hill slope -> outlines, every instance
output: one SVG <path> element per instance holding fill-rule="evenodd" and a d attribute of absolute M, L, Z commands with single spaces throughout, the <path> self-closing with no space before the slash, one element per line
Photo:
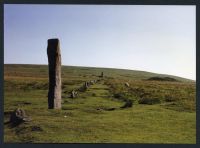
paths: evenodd
<path fill-rule="evenodd" d="M 192 80 L 188 79 L 170 75 L 162 74 L 158 74 L 150 72 L 122 69 L 104 68 L 88 67 L 68 66 L 62 66 L 62 76 L 67 76 L 68 72 L 69 74 L 73 74 L 74 76 L 82 74 L 83 75 L 89 76 L 100 75 L 101 72 L 105 72 L 103 73 L 108 77 L 117 77 L 135 79 L 146 79 L 152 77 L 170 77 L 176 79 L 180 81 L 187 82 L 195 82 Z M 4 64 L 5 73 L 6 72 L 12 73 L 16 73 L 20 74 L 20 70 L 26 76 L 28 76 L 29 72 L 31 77 L 34 74 L 37 76 L 38 73 L 39 75 L 38 76 L 42 76 L 46 77 L 48 74 L 48 65 L 39 65 L 19 64 Z"/>
<path fill-rule="evenodd" d="M 174 82 L 166 81 L 147 81 L 152 77 L 164 77 L 167 75 L 161 75 L 147 72 L 116 69 L 80 67 L 66 66 L 62 66 L 62 110 L 51 110 L 47 109 L 48 77 L 48 67 L 44 65 L 4 65 L 4 142 L 55 143 L 196 143 L 196 97 L 195 82 L 190 80 L 172 76 L 167 76 L 179 80 Z M 32 121 L 13 127 L 9 125 L 9 118 L 12 111 L 18 107 L 23 108 L 32 119 Z M 100 80 L 86 90 L 82 92 L 78 91 L 85 81 L 90 81 L 93 80 Z M 76 98 L 70 98 L 70 92 L 77 89 L 78 95 Z M 104 71 L 104 79 L 98 76 Z M 133 105 L 126 106 L 127 102 L 131 102 Z"/>

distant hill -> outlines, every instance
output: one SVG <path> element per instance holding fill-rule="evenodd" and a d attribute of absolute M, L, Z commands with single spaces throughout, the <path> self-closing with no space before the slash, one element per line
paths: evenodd
<path fill-rule="evenodd" d="M 104 72 L 104 75 L 107 77 L 117 78 L 118 77 L 122 78 L 137 79 L 149 79 L 153 77 L 167 77 L 171 79 L 174 79 L 178 81 L 187 82 L 194 82 L 196 81 L 192 80 L 176 76 L 169 75 L 165 74 L 159 74 L 150 72 L 133 70 L 123 69 L 106 68 L 90 67 L 70 66 L 62 66 L 62 74 L 65 75 L 68 73 L 72 74 L 73 72 L 74 76 L 79 75 L 79 73 L 87 75 L 100 75 L 101 72 Z M 35 76 L 39 75 L 41 76 L 42 74 L 45 78 L 47 74 L 48 76 L 48 65 L 41 65 L 23 64 L 4 64 L 4 67 L 5 71 L 9 72 L 20 73 L 20 70 L 22 70 L 23 74 L 26 73 L 25 77 L 26 75 L 27 77 L 30 73 L 30 76 L 33 76 L 34 71 L 35 72 Z"/>

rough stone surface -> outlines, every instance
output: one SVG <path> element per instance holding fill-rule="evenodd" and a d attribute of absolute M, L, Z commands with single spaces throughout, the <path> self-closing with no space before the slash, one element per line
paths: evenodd
<path fill-rule="evenodd" d="M 22 123 L 23 122 L 30 121 L 30 119 L 26 114 L 24 110 L 20 108 L 18 108 L 12 112 L 10 118 L 10 122 L 13 124 L 17 124 L 15 125 Z"/>
<path fill-rule="evenodd" d="M 132 107 L 133 103 L 133 101 L 131 100 L 126 100 L 125 104 L 120 108 L 125 108 Z"/>
<path fill-rule="evenodd" d="M 127 87 L 129 87 L 130 86 L 128 82 L 126 82 L 125 85 Z"/>
<path fill-rule="evenodd" d="M 49 69 L 49 84 L 48 101 L 48 108 L 51 109 L 61 109 L 61 57 L 59 41 L 58 39 L 49 39 L 48 42 L 47 53 L 48 57 Z"/>
<path fill-rule="evenodd" d="M 104 73 L 102 72 L 100 77 L 104 78 L 102 77 L 104 77 Z"/>
<path fill-rule="evenodd" d="M 74 90 L 71 92 L 71 98 L 75 98 L 77 96 L 78 92 Z"/>
<path fill-rule="evenodd" d="M 95 84 L 95 80 L 91 80 L 90 83 L 90 85 L 94 85 Z"/>
<path fill-rule="evenodd" d="M 84 85 L 86 89 L 90 86 L 89 85 L 88 82 L 85 82 Z"/>

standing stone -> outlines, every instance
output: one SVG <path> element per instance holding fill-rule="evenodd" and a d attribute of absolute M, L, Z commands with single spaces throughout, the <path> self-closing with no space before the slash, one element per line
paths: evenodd
<path fill-rule="evenodd" d="M 125 85 L 127 87 L 129 87 L 130 86 L 128 82 L 126 82 Z"/>
<path fill-rule="evenodd" d="M 47 53 L 48 57 L 49 69 L 49 84 L 48 101 L 48 108 L 51 109 L 61 109 L 61 57 L 59 41 L 58 39 L 49 39 L 48 42 Z"/>
<path fill-rule="evenodd" d="M 75 98 L 77 96 L 78 92 L 74 90 L 71 92 L 71 98 Z"/>
<path fill-rule="evenodd" d="M 85 88 L 87 89 L 89 87 L 88 82 L 85 82 L 84 85 Z"/>
<path fill-rule="evenodd" d="M 104 77 L 104 73 L 102 72 L 100 77 L 104 78 L 102 77 Z"/>

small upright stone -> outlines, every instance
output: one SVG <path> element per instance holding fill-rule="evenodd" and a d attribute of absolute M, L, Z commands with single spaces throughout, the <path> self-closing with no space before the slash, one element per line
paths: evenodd
<path fill-rule="evenodd" d="M 104 73 L 102 72 L 100 77 L 103 78 L 104 77 Z"/>
<path fill-rule="evenodd" d="M 71 98 L 75 98 L 77 96 L 78 92 L 74 90 L 71 92 Z"/>
<path fill-rule="evenodd" d="M 87 89 L 89 86 L 88 82 L 85 82 L 84 85 L 85 88 Z"/>
<path fill-rule="evenodd" d="M 89 83 L 91 84 L 89 85 L 94 85 L 95 83 L 94 79 L 93 81 L 92 79 Z"/>
<path fill-rule="evenodd" d="M 17 125 L 23 122 L 31 121 L 30 120 L 30 119 L 26 114 L 24 110 L 20 108 L 18 108 L 12 112 L 10 118 L 10 123 L 11 123 L 15 125 Z"/>
<path fill-rule="evenodd" d="M 49 84 L 48 101 L 48 108 L 51 109 L 61 109 L 61 57 L 59 41 L 58 39 L 49 39 L 48 42 L 47 53 L 48 57 L 49 69 Z"/>
<path fill-rule="evenodd" d="M 128 82 L 126 82 L 125 85 L 127 87 L 129 87 L 130 86 Z"/>

